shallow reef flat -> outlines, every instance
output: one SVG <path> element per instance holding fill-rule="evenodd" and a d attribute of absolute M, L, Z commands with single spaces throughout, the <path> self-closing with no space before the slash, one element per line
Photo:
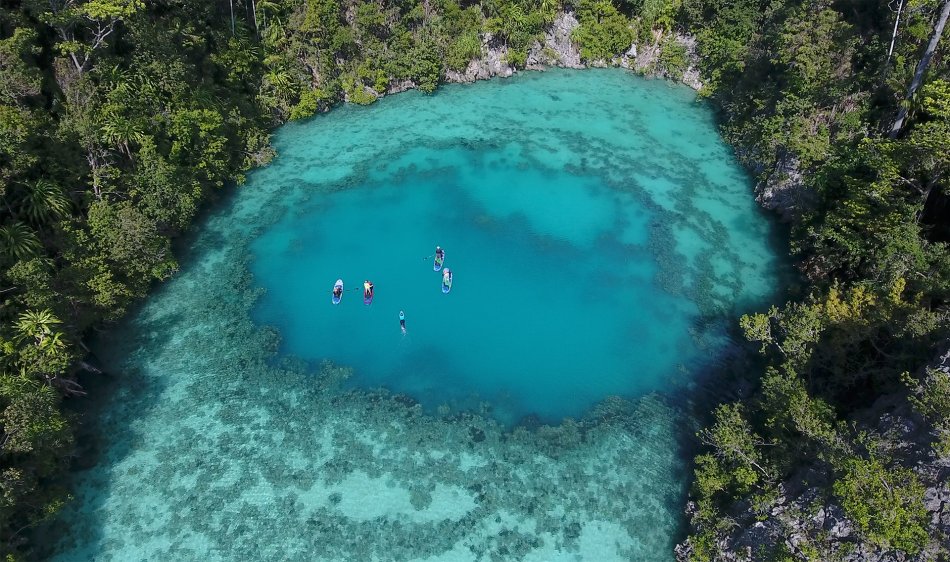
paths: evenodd
<path fill-rule="evenodd" d="M 683 493 L 681 441 L 689 429 L 682 417 L 662 397 L 650 395 L 631 401 L 614 398 L 603 402 L 585 418 L 552 427 L 505 429 L 490 416 L 459 413 L 443 419 L 424 414 L 420 405 L 404 395 L 347 390 L 340 386 L 350 370 L 326 364 L 315 369 L 289 361 L 271 366 L 274 333 L 251 323 L 246 312 L 254 297 L 241 261 L 208 257 L 161 289 L 105 348 L 115 352 L 103 359 L 121 374 L 91 433 L 103 441 L 102 457 L 94 468 L 77 474 L 76 499 L 63 514 L 54 559 L 307 560 L 574 560 L 663 559 L 671 550 Z M 212 269 L 216 283 L 206 282 Z"/>

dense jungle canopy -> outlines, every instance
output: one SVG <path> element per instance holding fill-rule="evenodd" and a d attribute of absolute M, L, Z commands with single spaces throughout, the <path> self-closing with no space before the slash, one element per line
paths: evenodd
<path fill-rule="evenodd" d="M 72 417 L 62 405 L 85 395 L 76 373 L 86 368 L 84 338 L 115 320 L 177 269 L 172 240 L 186 232 L 201 209 L 249 171 L 270 161 L 269 131 L 286 120 L 305 118 L 342 102 L 367 103 L 402 84 L 433 92 L 449 70 L 461 71 L 493 45 L 507 46 L 506 63 L 523 69 L 530 50 L 563 11 L 580 21 L 572 37 L 586 64 L 609 64 L 633 45 L 657 47 L 659 55 L 646 71 L 677 79 L 692 56 L 675 37 L 692 36 L 704 90 L 720 117 L 722 134 L 756 178 L 782 194 L 792 233 L 790 250 L 806 281 L 790 303 L 735 320 L 751 343 L 747 392 L 717 407 L 699 437 L 706 449 L 696 460 L 690 558 L 701 561 L 719 558 L 720 539 L 748 522 L 736 514 L 750 508 L 764 521 L 787 482 L 807 473 L 853 522 L 858 540 L 877 551 L 917 555 L 950 543 L 932 523 L 923 504 L 924 485 L 911 460 L 950 457 L 950 373 L 922 368 L 948 341 L 950 322 L 950 70 L 945 25 L 950 7 L 948 0 L 569 0 L 258 0 L 9 0 L 0 4 L 0 433 L 0 552 L 15 559 L 30 557 L 29 529 L 52 516 L 70 498 L 63 476 L 75 454 Z M 881 398 L 913 411 L 933 439 L 909 446 L 875 430 L 864 414 Z M 793 549 L 782 540 L 763 543 L 763 559 L 824 559 L 838 548 L 817 530 L 800 537 Z"/>

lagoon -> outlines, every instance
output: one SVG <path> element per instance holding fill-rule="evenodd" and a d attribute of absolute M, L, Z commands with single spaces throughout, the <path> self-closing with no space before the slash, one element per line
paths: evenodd
<path fill-rule="evenodd" d="M 738 313 L 767 304 L 781 283 L 772 227 L 752 201 L 750 182 L 717 134 L 711 115 L 690 90 L 616 70 L 534 72 L 502 81 L 445 87 L 431 97 L 412 92 L 382 100 L 371 108 L 348 107 L 280 129 L 273 140 L 280 157 L 255 173 L 200 224 L 182 258 L 182 271 L 96 346 L 109 375 L 85 411 L 87 462 L 75 470 L 75 499 L 47 530 L 50 558 L 61 560 L 199 559 L 204 560 L 669 560 L 681 526 L 694 423 L 688 410 L 689 397 L 733 346 L 727 333 Z M 359 292 L 348 292 L 339 306 L 330 303 L 330 289 L 338 276 L 352 289 L 372 278 L 378 291 L 371 306 L 364 305 Z M 447 249 L 446 265 L 457 273 L 451 294 L 442 294 L 429 257 L 437 243 Z M 399 331 L 398 311 L 406 311 L 407 333 Z"/>
<path fill-rule="evenodd" d="M 777 266 L 770 248 L 770 227 L 749 197 L 749 183 L 717 136 L 713 122 L 690 90 L 617 72 L 557 72 L 483 84 L 449 87 L 435 96 L 403 95 L 372 108 L 347 108 L 304 124 L 287 125 L 276 138 L 280 159 L 251 178 L 246 190 L 273 189 L 290 209 L 252 241 L 254 283 L 267 290 L 253 310 L 255 320 L 280 331 L 280 354 L 315 361 L 326 359 L 355 368 L 352 385 L 366 388 L 383 387 L 418 399 L 428 411 L 491 408 L 493 416 L 510 424 L 531 416 L 549 424 L 580 415 L 607 395 L 634 396 L 688 382 L 690 370 L 716 353 L 722 329 L 715 321 L 762 301 L 775 288 Z M 430 261 L 436 244 L 443 246 L 457 285 L 445 296 Z M 330 305 L 329 290 L 339 277 L 353 290 L 338 307 Z M 376 296 L 372 307 L 363 306 L 360 287 L 366 278 L 375 282 Z M 401 309 L 407 314 L 407 335 L 400 333 L 397 317 Z"/>

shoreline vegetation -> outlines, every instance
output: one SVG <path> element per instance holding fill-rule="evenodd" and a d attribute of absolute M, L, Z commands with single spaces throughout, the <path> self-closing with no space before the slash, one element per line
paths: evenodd
<path fill-rule="evenodd" d="M 768 367 L 748 375 L 738 402 L 719 405 L 698 438 L 706 449 L 696 460 L 689 512 L 692 534 L 676 550 L 682 560 L 933 560 L 950 545 L 950 248 L 950 76 L 945 29 L 950 0 L 913 0 L 892 5 L 851 1 L 583 0 L 579 2 L 485 1 L 360 2 L 333 0 L 223 2 L 114 0 L 22 0 L 0 6 L 0 427 L 0 553 L 13 559 L 30 558 L 29 528 L 52 517 L 69 498 L 64 476 L 74 454 L 73 417 L 62 403 L 85 395 L 76 373 L 96 368 L 84 361 L 89 331 L 116 320 L 177 268 L 171 244 L 225 185 L 274 157 L 267 132 L 287 120 L 307 118 L 342 101 L 361 104 L 413 87 L 430 93 L 443 81 L 469 81 L 529 68 L 617 65 L 686 82 L 710 99 L 719 115 L 723 136 L 757 180 L 756 198 L 791 223 L 791 251 L 810 286 L 793 302 L 736 320 Z"/>

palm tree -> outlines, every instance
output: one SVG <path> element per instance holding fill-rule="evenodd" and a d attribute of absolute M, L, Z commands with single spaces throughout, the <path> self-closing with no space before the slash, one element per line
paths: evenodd
<path fill-rule="evenodd" d="M 17 259 L 26 259 L 38 254 L 42 249 L 42 244 L 39 239 L 31 228 L 19 221 L 16 221 L 0 227 L 0 255 Z"/>
<path fill-rule="evenodd" d="M 107 115 L 108 121 L 102 126 L 101 130 L 102 134 L 106 141 L 112 143 L 121 151 L 123 151 L 131 160 L 132 156 L 129 144 L 131 142 L 141 143 L 145 136 L 141 128 L 137 123 L 133 121 L 114 114 Z"/>
<path fill-rule="evenodd" d="M 279 13 L 280 5 L 276 2 L 272 0 L 259 0 L 257 3 L 257 8 L 262 17 L 261 27 L 266 29 L 267 25 L 266 20 L 268 13 L 273 14 Z"/>
<path fill-rule="evenodd" d="M 560 7 L 558 0 L 540 0 L 539 4 L 539 8 L 546 23 L 550 23 L 553 22 Z"/>
<path fill-rule="evenodd" d="M 66 217 L 69 213 L 71 205 L 70 200 L 57 185 L 47 180 L 39 180 L 30 187 L 19 203 L 20 211 L 35 225 L 40 226 L 46 223 Z"/>
<path fill-rule="evenodd" d="M 30 340 L 42 349 L 60 348 L 65 345 L 61 338 L 61 332 L 53 330 L 53 327 L 62 323 L 50 310 L 46 309 L 41 311 L 34 311 L 28 310 L 20 315 L 16 324 L 16 334 L 14 339 L 18 342 Z"/>

